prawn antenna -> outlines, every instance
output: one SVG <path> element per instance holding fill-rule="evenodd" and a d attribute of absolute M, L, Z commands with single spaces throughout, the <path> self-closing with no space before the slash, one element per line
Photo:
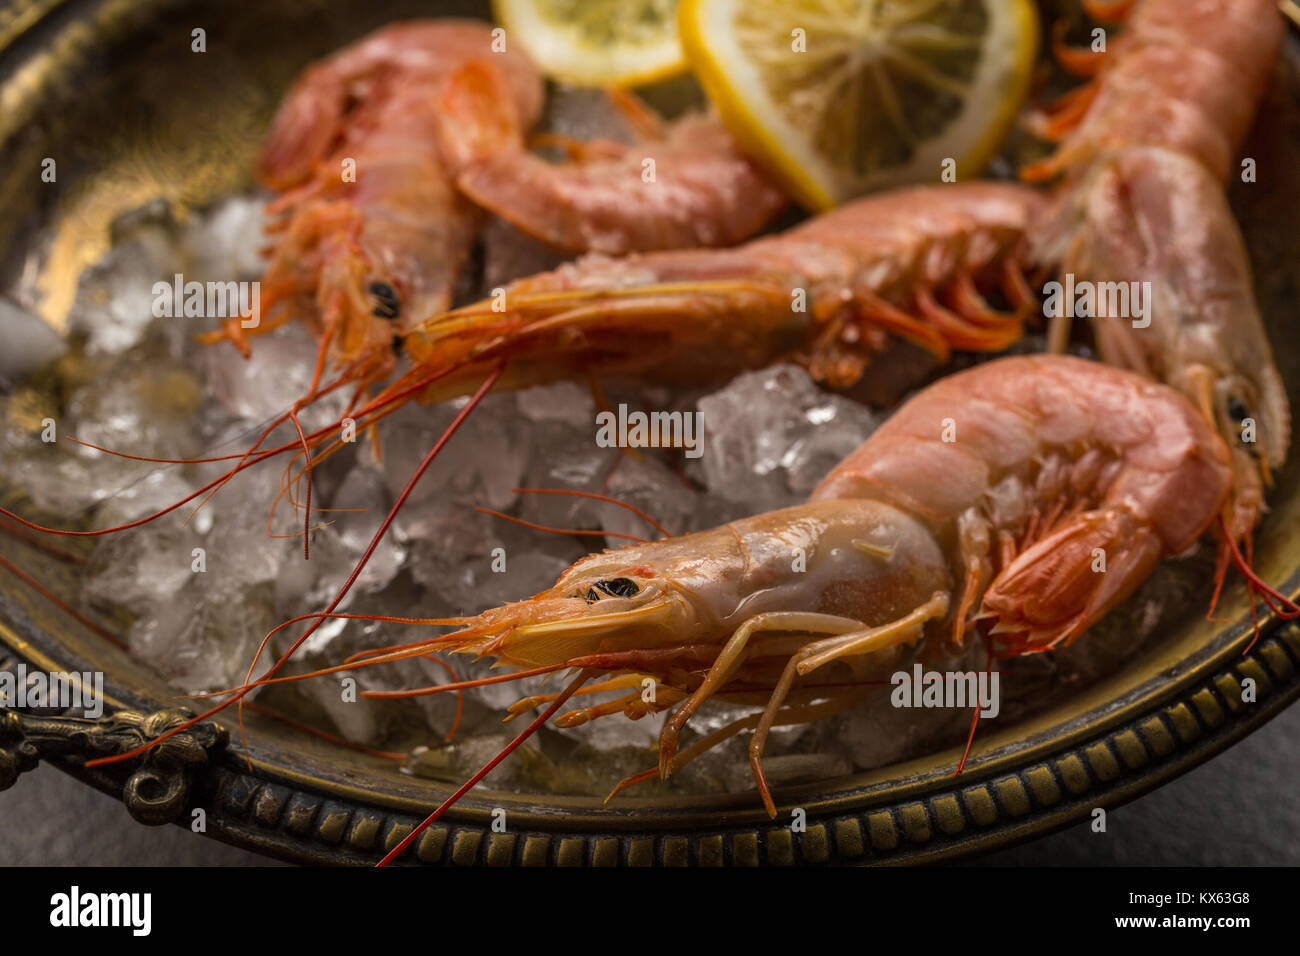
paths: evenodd
<path fill-rule="evenodd" d="M 421 834 L 505 759 L 549 721 L 592 675 L 589 671 L 585 670 L 578 674 L 547 708 L 510 742 L 440 805 L 378 862 L 377 867 L 385 867 L 407 850 Z"/>
<path fill-rule="evenodd" d="M 657 521 L 639 508 L 631 504 L 609 496 L 595 493 L 572 489 L 515 488 L 512 492 L 520 494 L 526 493 L 533 494 L 565 495 L 590 499 L 612 504 L 619 506 L 638 516 L 658 531 L 666 538 L 674 537 Z"/>
<path fill-rule="evenodd" d="M 541 532 L 560 535 L 591 535 L 618 538 L 644 544 L 649 543 L 648 539 L 633 535 L 623 533 L 589 529 L 558 528 L 541 525 L 524 519 L 491 509 L 480 507 L 475 507 L 474 512 L 490 515 Z"/>
<path fill-rule="evenodd" d="M 1253 638 L 1242 653 L 1248 654 L 1258 641 L 1260 636 L 1259 622 L 1254 601 L 1256 594 L 1261 598 L 1275 616 L 1284 621 L 1294 620 L 1300 617 L 1300 605 L 1274 588 L 1257 575 L 1251 566 L 1250 561 L 1245 557 L 1222 517 L 1220 517 L 1220 527 L 1233 563 L 1246 579 L 1251 597 L 1253 628 Z"/>
<path fill-rule="evenodd" d="M 99 636 L 121 649 L 127 650 L 127 644 L 99 624 L 82 614 L 57 595 L 43 586 L 34 578 L 4 556 L 0 556 L 0 566 L 8 571 L 54 606 Z"/>

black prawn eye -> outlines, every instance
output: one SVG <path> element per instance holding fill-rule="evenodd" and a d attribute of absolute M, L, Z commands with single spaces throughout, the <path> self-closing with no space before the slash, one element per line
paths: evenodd
<path fill-rule="evenodd" d="M 585 599 L 589 604 L 600 600 L 602 595 L 626 598 L 636 595 L 640 590 L 638 585 L 631 579 L 623 577 L 598 582 L 588 590 Z"/>
<path fill-rule="evenodd" d="M 1237 422 L 1242 422 L 1249 417 L 1249 412 L 1244 402 L 1236 396 L 1231 396 L 1228 402 L 1228 413 L 1231 419 Z"/>
<path fill-rule="evenodd" d="M 381 281 L 372 281 L 368 288 L 369 293 L 376 299 L 376 304 L 372 314 L 378 317 L 388 320 L 396 320 L 400 314 L 400 301 L 398 295 L 391 285 Z"/>

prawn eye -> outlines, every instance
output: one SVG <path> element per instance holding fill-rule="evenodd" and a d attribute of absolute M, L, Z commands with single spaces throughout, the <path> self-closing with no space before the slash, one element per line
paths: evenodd
<path fill-rule="evenodd" d="M 1228 401 L 1228 406 L 1227 410 L 1230 418 L 1236 422 L 1240 423 L 1249 417 L 1249 412 L 1244 402 L 1238 396 L 1231 396 Z"/>
<path fill-rule="evenodd" d="M 626 598 L 636 595 L 641 588 L 631 579 L 623 577 L 599 581 L 593 587 L 589 589 L 585 597 L 588 603 L 599 601 L 602 595 Z"/>
<path fill-rule="evenodd" d="M 380 281 L 372 281 L 368 288 L 369 293 L 375 298 L 376 304 L 373 313 L 377 317 L 389 320 L 397 319 L 400 314 L 400 301 L 398 295 L 390 284 Z"/>

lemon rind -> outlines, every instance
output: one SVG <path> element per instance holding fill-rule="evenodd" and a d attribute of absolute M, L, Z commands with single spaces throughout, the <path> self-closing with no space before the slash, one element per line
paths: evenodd
<path fill-rule="evenodd" d="M 689 66 L 675 30 L 669 29 L 662 40 L 646 45 L 620 44 L 604 47 L 595 47 L 581 42 L 575 29 L 541 16 L 533 5 L 525 0 L 493 0 L 492 8 L 495 20 L 505 28 L 508 42 L 513 37 L 548 76 L 571 85 L 600 87 L 645 85 L 674 77 L 687 71 Z"/>
<path fill-rule="evenodd" d="M 924 143 L 910 163 L 862 178 L 845 177 L 826 162 L 796 129 L 791 127 L 765 92 L 759 70 L 740 48 L 731 22 L 738 0 L 683 0 L 677 15 L 685 55 L 727 125 L 743 147 L 781 179 L 796 200 L 813 210 L 825 210 L 848 198 L 872 190 L 939 179 L 943 159 L 956 159 L 958 179 L 976 177 L 993 157 L 1016 120 L 1028 91 L 1037 54 L 1039 30 L 1037 12 L 1031 0 L 1005 0 L 1008 8 L 984 38 L 980 68 L 970 87 L 977 96 L 993 95 L 999 107 L 990 120 L 968 105 L 955 127 L 950 127 L 941 138 Z M 1017 50 L 1010 62 L 995 54 L 1012 42 Z M 971 140 L 960 155 L 952 156 L 952 143 Z M 746 95 L 743 90 L 760 91 L 760 95 Z"/>

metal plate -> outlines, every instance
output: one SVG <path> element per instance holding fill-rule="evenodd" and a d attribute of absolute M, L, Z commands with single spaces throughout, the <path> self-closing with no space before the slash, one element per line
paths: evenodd
<path fill-rule="evenodd" d="M 1246 629 L 1192 615 L 1116 675 L 1026 720 L 982 734 L 976 757 L 958 779 L 951 750 L 826 784 L 778 792 L 780 805 L 808 811 L 806 833 L 768 820 L 751 794 L 629 799 L 605 808 L 595 799 L 536 797 L 476 790 L 419 840 L 412 861 L 474 865 L 767 865 L 839 862 L 922 862 L 972 853 L 1042 834 L 1133 798 L 1194 766 L 1254 729 L 1300 695 L 1300 629 L 1271 626 L 1248 656 Z M 382 0 L 204 5 L 176 0 L 21 0 L 0 11 L 0 285 L 14 282 L 39 235 L 44 318 L 61 330 L 81 271 L 106 250 L 113 218 L 156 199 L 196 208 L 249 185 L 251 159 L 280 94 L 300 66 L 390 19 L 435 14 L 430 4 Z M 210 835 L 279 856 L 326 863 L 373 863 L 447 793 L 440 785 L 398 775 L 385 763 L 250 717 L 248 760 L 235 742 L 185 772 L 185 798 L 162 814 L 137 777 L 125 795 L 129 809 L 150 823 L 205 809 Z M 1244 223 L 1273 340 L 1294 404 L 1300 384 L 1300 344 L 1295 341 L 1300 180 L 1267 173 L 1300 169 L 1297 50 L 1293 41 L 1246 152 L 1260 161 L 1260 183 L 1234 187 L 1234 204 Z M 0 670 L 23 660 L 42 670 L 103 670 L 111 709 L 150 712 L 172 705 L 173 694 L 157 675 L 54 610 L 11 576 L 0 576 Z M 1293 462 L 1279 477 L 1257 547 L 1258 571 L 1293 595 L 1300 584 L 1300 471 Z M 61 594 L 76 593 L 68 568 L 7 540 L 0 547 Z M 106 792 L 121 796 L 132 768 L 87 772 L 76 755 L 53 760 Z M 1245 593 L 1234 585 L 1222 607 L 1223 617 L 1246 618 Z M 58 156 L 58 185 L 38 186 L 41 160 Z M 0 723 L 0 770 L 21 749 Z M 436 13 L 483 15 L 480 3 L 441 3 Z M 510 833 L 490 832 L 493 807 L 507 808 Z M 1242 704 L 1239 681 L 1248 676 L 1258 685 L 1258 702 Z M 191 53 L 191 30 L 207 30 L 207 53 Z"/>

